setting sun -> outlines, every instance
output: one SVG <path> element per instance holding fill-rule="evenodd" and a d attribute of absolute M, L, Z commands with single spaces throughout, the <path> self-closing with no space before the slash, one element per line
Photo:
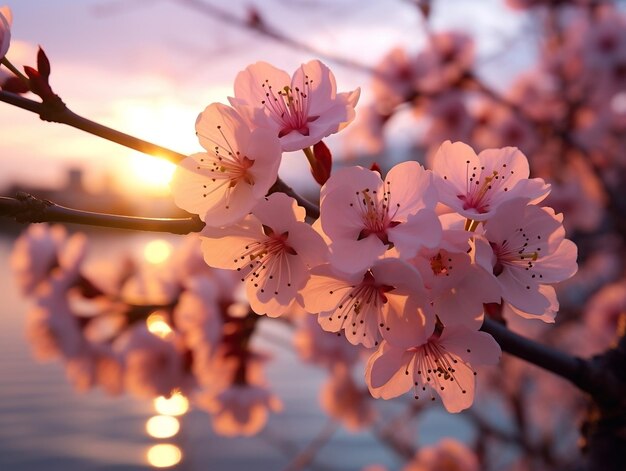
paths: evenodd
<path fill-rule="evenodd" d="M 136 183 L 146 190 L 153 192 L 165 194 L 169 192 L 169 184 L 175 169 L 175 165 L 170 162 L 163 159 L 153 157 L 138 153 L 134 153 L 129 157 L 130 167 L 132 171 L 132 177 Z"/>

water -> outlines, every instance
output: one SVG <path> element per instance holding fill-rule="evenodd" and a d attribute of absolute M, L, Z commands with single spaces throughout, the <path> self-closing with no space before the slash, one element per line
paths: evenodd
<path fill-rule="evenodd" d="M 283 413 L 273 415 L 264 431 L 256 437 L 235 439 L 220 437 L 212 433 L 209 416 L 205 412 L 193 410 L 181 418 L 181 430 L 173 439 L 159 440 L 149 437 L 145 430 L 145 421 L 155 413 L 150 401 L 139 401 L 129 396 L 110 398 L 98 391 L 81 394 L 74 392 L 66 380 L 63 365 L 59 362 L 40 364 L 34 360 L 24 336 L 24 317 L 29 305 L 17 292 L 8 265 L 13 238 L 0 236 L 0 281 L 2 288 L 0 308 L 0 469 L 13 471 L 132 470 L 152 469 L 145 456 L 150 447 L 159 443 L 173 443 L 181 449 L 183 460 L 173 469 L 190 470 L 286 469 L 319 433 L 329 426 L 329 418 L 322 413 L 318 404 L 318 392 L 325 375 L 322 369 L 300 363 L 289 347 L 289 332 L 266 321 L 261 331 L 269 331 L 269 335 L 259 334 L 257 344 L 273 357 L 268 364 L 267 375 L 273 391 L 284 401 Z M 400 463 L 392 451 L 381 445 L 371 432 L 351 434 L 338 427 L 307 469 L 356 470 L 373 463 L 385 464 L 391 469 L 399 468 Z M 136 249 L 149 240 L 147 235 L 135 234 L 113 238 L 99 234 L 90 238 L 91 254 L 111 256 L 124 246 Z M 403 410 L 404 405 L 384 404 L 396 412 Z M 276 337 L 284 338 L 284 342 L 275 342 Z"/>

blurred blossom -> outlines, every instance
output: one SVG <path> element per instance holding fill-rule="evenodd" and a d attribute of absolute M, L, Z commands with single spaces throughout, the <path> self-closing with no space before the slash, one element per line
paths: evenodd
<path fill-rule="evenodd" d="M 44 224 L 33 224 L 16 240 L 10 260 L 13 271 L 17 279 L 17 283 L 24 294 L 32 294 L 33 290 L 50 276 L 53 271 L 57 272 L 56 276 L 59 280 L 57 285 L 61 282 L 59 278 L 64 277 L 67 288 L 77 277 L 84 256 L 86 240 L 84 234 L 76 234 L 70 237 L 64 227 L 59 225 L 51 226 Z"/>
<path fill-rule="evenodd" d="M 585 327 L 588 331 L 590 339 L 593 345 L 593 353 L 599 353 L 604 350 L 613 346 L 619 335 L 623 335 L 626 330 L 626 281 L 622 281 L 604 286 L 601 290 L 596 293 L 587 303 L 584 310 L 584 323 Z"/>
<path fill-rule="evenodd" d="M 158 396 L 169 396 L 171 392 L 183 383 L 183 367 L 181 354 L 173 340 L 165 340 L 150 333 L 144 324 L 136 324 L 116 340 L 114 348 L 122 359 L 124 367 L 124 385 L 127 390 L 138 397 L 151 398 Z"/>
<path fill-rule="evenodd" d="M 439 32 L 433 34 L 429 37 L 430 41 L 425 48 L 415 59 L 415 83 L 418 93 L 432 94 L 441 92 L 452 86 L 459 85 L 460 80 L 470 71 L 474 61 L 474 39 L 465 34 L 458 32 Z"/>
<path fill-rule="evenodd" d="M 445 438 L 433 446 L 423 447 L 418 451 L 414 459 L 403 468 L 403 471 L 479 471 L 480 467 L 476 454 L 464 444 L 452 438 Z"/>
<path fill-rule="evenodd" d="M 282 410 L 282 404 L 279 399 L 264 387 L 250 384 L 234 384 L 216 395 L 204 395 L 199 398 L 199 405 L 211 412 L 213 427 L 217 434 L 228 436 L 250 436 L 255 434 L 265 426 L 270 411 L 275 412 Z"/>
<path fill-rule="evenodd" d="M 378 112 L 384 114 L 390 113 L 395 107 L 408 100 L 415 92 L 416 69 L 417 65 L 415 59 L 409 57 L 405 49 L 401 47 L 395 47 L 389 51 L 381 61 L 377 64 L 373 74 L 373 78 L 371 86 L 374 97 L 374 109 Z"/>
<path fill-rule="evenodd" d="M 373 423 L 377 416 L 372 399 L 366 389 L 361 389 L 354 380 L 349 367 L 342 363 L 337 363 L 331 370 L 330 377 L 322 387 L 320 394 L 320 400 L 323 410 L 330 416 L 343 424 L 346 429 L 355 432 L 367 427 Z"/>
<path fill-rule="evenodd" d="M 4 58 L 9 48 L 10 44 L 11 36 L 12 14 L 11 9 L 7 6 L 2 6 L 0 9 L 0 59 Z"/>
<path fill-rule="evenodd" d="M 317 320 L 317 316 L 313 315 L 307 313 L 297 325 L 297 329 L 293 339 L 295 348 L 302 359 L 309 362 L 322 365 L 330 369 L 337 364 L 354 365 L 358 359 L 361 349 L 345 341 L 345 339 L 334 333 L 328 332 L 322 329 Z"/>

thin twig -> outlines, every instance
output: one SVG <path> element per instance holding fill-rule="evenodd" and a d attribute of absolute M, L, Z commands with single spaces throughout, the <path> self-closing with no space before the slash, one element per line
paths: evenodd
<path fill-rule="evenodd" d="M 201 231 L 205 224 L 195 215 L 187 218 L 149 218 L 98 213 L 74 209 L 61 206 L 46 200 L 40 199 L 25 193 L 19 193 L 16 198 L 6 197 L 0 197 L 0 217 L 8 217 L 22 223 L 53 222 L 71 223 L 78 224 L 132 230 L 158 232 L 167 232 L 175 234 L 185 234 Z"/>
<path fill-rule="evenodd" d="M 68 125 L 97 136 L 143 153 L 157 157 L 166 159 L 174 163 L 178 163 L 187 156 L 172 150 L 121 132 L 87 119 L 73 112 L 68 107 L 58 108 L 54 108 L 41 103 L 10 92 L 0 90 L 0 101 L 7 103 L 39 115 L 42 120 L 51 122 L 55 122 Z"/>

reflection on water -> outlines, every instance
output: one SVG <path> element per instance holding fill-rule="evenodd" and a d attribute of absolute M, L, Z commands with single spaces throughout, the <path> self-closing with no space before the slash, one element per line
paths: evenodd
<path fill-rule="evenodd" d="M 175 417 L 164 415 L 157 415 L 157 416 L 150 417 L 146 423 L 146 430 L 149 435 L 155 438 L 170 438 L 177 434 L 180 429 L 180 423 Z"/>
<path fill-rule="evenodd" d="M 146 244 L 143 251 L 144 257 L 149 263 L 154 264 L 159 264 L 165 262 L 170 256 L 172 252 L 172 244 L 164 239 L 156 239 L 151 241 Z"/>
<path fill-rule="evenodd" d="M 182 452 L 178 446 L 171 444 L 158 444 L 149 448 L 146 454 L 146 457 L 150 465 L 157 468 L 165 468 L 173 466 L 179 463 L 182 458 Z"/>
<path fill-rule="evenodd" d="M 189 401 L 185 396 L 178 392 L 175 392 L 169 399 L 162 396 L 154 399 L 154 406 L 157 412 L 162 415 L 179 416 L 185 414 L 189 408 Z"/>

